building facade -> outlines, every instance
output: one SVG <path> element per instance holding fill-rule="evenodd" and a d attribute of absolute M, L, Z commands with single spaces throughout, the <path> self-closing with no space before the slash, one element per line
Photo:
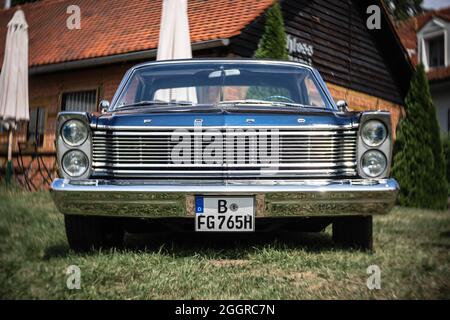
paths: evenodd
<path fill-rule="evenodd" d="M 54 133 L 58 112 L 72 110 L 93 112 L 97 110 L 99 100 L 111 100 L 124 73 L 134 64 L 155 59 L 158 39 L 162 0 L 42 0 L 22 6 L 29 26 L 29 45 L 30 67 L 29 71 L 30 111 L 30 122 L 22 126 L 16 135 L 15 152 L 15 166 L 18 175 L 31 175 L 37 189 L 41 185 L 42 173 L 34 174 L 37 156 L 49 171 L 54 172 Z M 381 1 L 331 0 L 280 0 L 287 34 L 287 47 L 290 59 L 310 64 L 319 69 L 335 100 L 346 99 L 351 110 L 388 110 L 392 112 L 392 123 L 395 127 L 402 113 L 403 100 L 408 89 L 412 71 L 410 62 Z M 252 57 L 264 29 L 265 12 L 273 4 L 273 0 L 189 0 L 188 10 L 193 57 Z M 0 10 L 0 62 L 2 57 L 5 42 L 6 26 L 16 8 Z M 380 10 L 380 29 L 369 29 L 366 22 L 369 16 L 366 9 L 375 4 Z M 0 167 L 5 167 L 7 135 L 0 133 Z M 70 24 L 76 16 L 77 9 L 73 5 L 79 8 L 79 28 Z"/>
<path fill-rule="evenodd" d="M 428 12 L 413 18 L 406 22 L 399 25 L 398 30 L 403 43 L 409 54 L 414 64 L 423 63 L 429 81 L 432 98 L 436 107 L 437 115 L 441 131 L 444 134 L 450 135 L 450 30 L 450 7 L 439 10 Z"/>

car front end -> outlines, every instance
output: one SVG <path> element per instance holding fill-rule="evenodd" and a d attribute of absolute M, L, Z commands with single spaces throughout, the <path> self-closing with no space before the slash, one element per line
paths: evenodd
<path fill-rule="evenodd" d="M 114 98 L 110 108 L 103 113 L 82 113 L 64 112 L 59 114 L 56 141 L 60 177 L 52 183 L 52 196 L 60 212 L 69 217 L 124 218 L 135 221 L 181 218 L 195 231 L 222 231 L 245 232 L 258 230 L 258 221 L 284 223 L 296 218 L 303 221 L 316 218 L 318 230 L 331 223 L 336 224 L 336 235 L 347 233 L 345 226 L 378 214 L 386 214 L 393 207 L 399 187 L 396 181 L 389 177 L 392 154 L 392 134 L 390 113 L 383 111 L 351 112 L 338 109 L 319 74 L 314 68 L 290 62 L 243 60 L 187 60 L 150 63 L 135 67 L 127 73 Z M 184 97 L 195 95 L 195 103 L 169 99 L 175 90 L 184 90 Z M 364 246 L 371 247 L 371 221 L 364 226 L 370 229 L 370 238 Z"/>

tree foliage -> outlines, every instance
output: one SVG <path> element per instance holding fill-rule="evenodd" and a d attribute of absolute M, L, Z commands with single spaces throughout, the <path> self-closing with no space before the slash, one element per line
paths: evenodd
<path fill-rule="evenodd" d="M 266 20 L 265 25 L 264 32 L 259 43 L 258 48 L 255 52 L 254 57 L 257 58 L 263 58 L 284 60 L 288 60 L 288 55 L 286 45 L 286 35 L 284 27 L 284 23 L 280 5 L 277 1 L 275 4 L 268 9 L 266 16 Z"/>
<path fill-rule="evenodd" d="M 400 184 L 400 193 L 398 199 L 399 205 L 436 209 L 445 209 L 447 202 L 447 188 L 444 156 L 435 107 L 432 100 L 424 68 L 421 64 L 417 69 L 411 81 L 410 89 L 405 100 L 406 115 L 399 124 L 397 131 L 392 171 L 394 176 Z"/>
<path fill-rule="evenodd" d="M 443 147 L 445 160 L 446 162 L 446 167 L 447 181 L 450 188 L 450 136 L 448 135 L 442 138 Z"/>
<path fill-rule="evenodd" d="M 397 20 L 404 20 L 416 15 L 423 11 L 422 7 L 421 7 L 423 0 L 384 0 L 389 11 L 392 16 Z"/>

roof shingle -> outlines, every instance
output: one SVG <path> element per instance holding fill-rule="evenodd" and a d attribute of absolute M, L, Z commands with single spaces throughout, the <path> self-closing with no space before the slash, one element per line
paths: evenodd
<path fill-rule="evenodd" d="M 26 4 L 21 7 L 24 11 L 29 28 L 29 66 L 35 66 L 107 56 L 156 48 L 158 44 L 160 19 L 163 0 L 43 0 L 38 2 Z M 242 29 L 260 15 L 272 4 L 274 0 L 189 0 L 188 5 L 188 11 L 191 39 L 191 43 L 224 38 L 229 38 L 240 34 Z M 0 64 L 3 59 L 3 54 L 6 37 L 6 26 L 16 9 L 12 8 L 8 10 L 0 9 Z M 66 11 L 69 5 L 78 5 L 81 10 L 81 30 L 68 30 L 66 22 L 70 15 Z"/>

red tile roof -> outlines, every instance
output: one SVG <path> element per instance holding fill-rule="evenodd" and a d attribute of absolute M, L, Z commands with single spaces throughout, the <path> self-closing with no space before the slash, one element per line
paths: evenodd
<path fill-rule="evenodd" d="M 30 66 L 35 66 L 107 56 L 156 48 L 158 43 L 162 0 L 42 0 L 35 3 L 29 3 L 20 7 L 24 10 L 29 29 L 29 56 Z M 274 0 L 188 0 L 188 10 L 191 38 L 191 43 L 224 38 L 229 38 L 240 34 L 242 29 L 260 15 L 272 4 Z M 6 25 L 11 18 L 16 8 L 12 8 L 8 10 L 0 9 L 0 66 L 3 59 L 3 54 L 6 36 Z M 71 5 L 78 5 L 81 10 L 81 30 L 69 30 L 65 24 L 69 15 L 66 8 Z"/>
<path fill-rule="evenodd" d="M 397 32 L 400 38 L 403 45 L 408 51 L 410 54 L 411 61 L 416 65 L 418 63 L 418 59 L 417 54 L 418 54 L 417 45 L 417 38 L 416 34 L 428 22 L 435 17 L 445 20 L 450 22 L 450 6 L 442 9 L 438 10 L 429 11 L 425 13 L 412 18 L 404 22 L 398 23 L 397 28 Z M 442 80 L 450 77 L 450 67 L 444 67 L 430 70 L 427 74 L 429 81 Z"/>

